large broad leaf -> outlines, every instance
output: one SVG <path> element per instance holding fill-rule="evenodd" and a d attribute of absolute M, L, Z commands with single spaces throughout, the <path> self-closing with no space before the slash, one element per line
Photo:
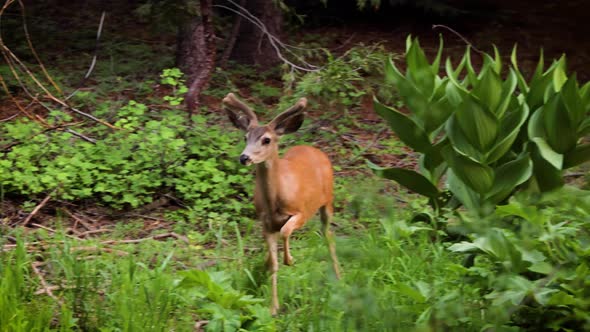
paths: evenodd
<path fill-rule="evenodd" d="M 541 52 L 539 61 L 533 76 L 529 83 L 529 87 L 526 98 L 527 103 L 531 110 L 535 110 L 543 105 L 545 101 L 545 95 L 549 92 L 555 93 L 552 83 L 552 75 L 548 72 L 543 74 L 544 61 L 543 52 Z"/>
<path fill-rule="evenodd" d="M 486 165 L 481 164 L 458 153 L 452 147 L 446 147 L 441 151 L 444 157 L 456 176 L 460 178 L 462 182 L 475 191 L 481 194 L 487 193 L 493 185 L 494 181 L 494 174 L 493 169 Z"/>
<path fill-rule="evenodd" d="M 399 184 L 412 191 L 432 199 L 436 199 L 439 195 L 439 192 L 436 186 L 432 184 L 429 180 L 422 175 L 412 170 L 397 168 L 382 168 L 368 161 L 367 162 L 368 166 L 378 175 L 385 178 L 398 182 Z"/>
<path fill-rule="evenodd" d="M 460 178 L 456 176 L 454 172 L 450 168 L 447 173 L 447 184 L 449 189 L 458 200 L 469 210 L 476 211 L 480 209 L 481 203 L 479 198 L 479 194 L 477 193 L 462 182 Z"/>
<path fill-rule="evenodd" d="M 496 116 L 501 119 L 503 117 L 509 106 L 515 98 L 514 94 L 517 84 L 517 73 L 511 68 L 509 72 L 508 76 L 506 80 L 502 85 L 502 94 L 501 99 L 500 97 L 501 102 L 495 111 Z"/>
<path fill-rule="evenodd" d="M 564 155 L 563 169 L 566 169 L 575 166 L 579 165 L 590 160 L 590 143 L 578 146 L 572 151 L 569 152 Z"/>
<path fill-rule="evenodd" d="M 434 85 L 434 79 L 435 75 L 417 39 L 415 39 L 411 44 L 406 54 L 407 70 L 408 76 L 425 96 L 430 96 L 432 93 Z"/>
<path fill-rule="evenodd" d="M 519 108 L 508 114 L 502 119 L 501 126 L 500 138 L 487 156 L 486 161 L 489 165 L 490 164 L 498 160 L 508 152 L 518 135 L 522 126 L 525 122 L 529 113 L 527 104 L 522 104 Z"/>
<path fill-rule="evenodd" d="M 455 116 L 452 116 L 446 124 L 446 131 L 449 138 L 455 150 L 459 153 L 471 159 L 478 162 L 484 162 L 486 158 L 485 154 L 481 152 L 476 148 L 472 145 L 469 139 L 465 134 L 461 127 L 459 126 Z"/>
<path fill-rule="evenodd" d="M 429 111 L 424 113 L 424 123 L 425 131 L 429 134 L 440 128 L 448 119 L 451 115 L 455 109 L 446 96 L 429 105 Z"/>
<path fill-rule="evenodd" d="M 441 60 L 444 43 L 443 42 L 442 34 L 439 34 L 439 48 L 436 56 L 431 66 L 432 72 L 434 73 L 438 73 L 440 69 L 440 60 Z"/>
<path fill-rule="evenodd" d="M 520 71 L 518 67 L 517 60 L 517 45 L 515 45 L 512 51 L 511 56 L 511 61 L 517 79 L 517 83 L 519 88 L 521 92 L 526 94 L 528 92 L 529 88 L 529 87 L 526 81 Z"/>
<path fill-rule="evenodd" d="M 385 78 L 387 82 L 392 83 L 396 85 L 402 84 L 406 79 L 400 72 L 397 68 L 393 62 L 393 61 L 390 57 L 387 62 L 386 60 L 385 67 Z"/>
<path fill-rule="evenodd" d="M 528 125 L 528 133 L 529 139 L 535 143 L 537 147 L 541 157 L 543 158 L 555 168 L 559 170 L 562 169 L 563 161 L 563 155 L 556 152 L 552 148 L 545 139 L 545 131 L 542 120 L 542 114 L 543 108 L 540 108 L 530 117 Z"/>
<path fill-rule="evenodd" d="M 456 69 L 453 68 L 452 63 L 450 58 L 447 58 L 445 62 L 445 68 L 447 75 L 448 78 L 452 81 L 458 86 L 461 86 L 461 83 L 459 82 L 459 78 L 462 72 L 465 67 L 467 61 L 467 57 L 463 56 L 461 60 Z M 470 48 L 467 48 L 466 52 L 468 52 Z"/>
<path fill-rule="evenodd" d="M 565 55 L 563 55 L 560 59 L 555 62 L 548 70 L 548 71 L 552 72 L 552 79 L 555 91 L 560 91 L 567 80 L 567 75 L 565 74 L 566 70 Z"/>
<path fill-rule="evenodd" d="M 431 150 L 427 153 L 422 155 L 419 161 L 422 173 L 426 175 L 432 183 L 437 183 L 447 167 L 445 163 L 441 152 L 443 148 L 449 144 L 448 139 L 444 139 L 433 146 Z"/>
<path fill-rule="evenodd" d="M 578 135 L 581 137 L 590 134 L 590 117 L 588 117 L 582 121 L 578 129 Z"/>
<path fill-rule="evenodd" d="M 494 114 L 481 105 L 479 101 L 470 95 L 467 95 L 454 115 L 459 125 L 468 139 L 470 144 L 475 147 L 480 151 L 486 153 L 496 139 L 499 129 L 499 125 L 498 120 Z"/>
<path fill-rule="evenodd" d="M 466 58 L 466 62 L 465 67 L 467 73 L 467 77 L 464 83 L 464 86 L 473 85 L 477 80 L 477 76 L 472 64 L 471 60 L 471 56 L 470 47 L 467 47 L 467 49 L 464 56 Z"/>
<path fill-rule="evenodd" d="M 580 90 L 580 95 L 582 100 L 582 104 L 585 108 L 585 112 L 590 112 L 590 82 L 585 83 Z"/>
<path fill-rule="evenodd" d="M 531 177 L 533 169 L 533 165 L 528 153 L 524 153 L 518 158 L 505 164 L 504 164 L 495 170 L 495 180 L 492 188 L 489 194 L 486 195 L 486 200 L 494 204 L 498 203 L 504 199 L 519 185 L 525 182 Z"/>
<path fill-rule="evenodd" d="M 486 107 L 490 111 L 497 114 L 496 110 L 501 101 L 502 93 L 502 81 L 500 77 L 494 70 L 492 67 L 488 67 L 487 69 L 480 74 L 481 78 L 480 80 L 474 83 L 473 94 L 478 97 L 481 102 L 482 106 Z"/>
<path fill-rule="evenodd" d="M 586 112 L 585 109 L 578 85 L 576 74 L 573 74 L 566 82 L 563 86 L 561 92 L 562 100 L 564 104 L 567 111 L 567 115 L 570 122 L 575 128 L 581 122 L 584 117 Z"/>
<path fill-rule="evenodd" d="M 566 107 L 563 100 L 561 93 L 555 95 L 548 100 L 541 110 L 547 142 L 558 153 L 562 154 L 571 150 L 575 147 L 577 140 L 577 124 L 572 123 Z"/>
<path fill-rule="evenodd" d="M 446 97 L 449 101 L 450 103 L 455 109 L 463 102 L 464 96 L 468 94 L 468 92 L 464 90 L 460 87 L 458 86 L 456 81 L 451 81 L 451 83 L 447 84 L 446 87 L 445 91 Z"/>
<path fill-rule="evenodd" d="M 553 190 L 563 186 L 564 182 L 563 181 L 562 173 L 560 169 L 556 168 L 541 155 L 540 150 L 538 145 L 532 146 L 531 158 L 533 162 L 533 172 L 536 184 L 538 188 L 541 192 L 545 192 Z"/>
<path fill-rule="evenodd" d="M 377 113 L 386 120 L 392 129 L 403 142 L 410 147 L 419 152 L 426 153 L 431 148 L 431 144 L 424 130 L 417 125 L 413 120 L 393 109 L 380 103 L 377 99 L 374 99 L 374 108 Z"/>
<path fill-rule="evenodd" d="M 415 115 L 415 119 L 419 122 L 419 125 L 423 127 L 423 119 L 422 121 L 423 114 L 429 110 L 428 103 L 428 96 L 423 93 L 420 88 L 415 85 L 413 81 L 407 79 L 403 76 L 390 58 L 385 65 L 385 77 L 386 81 L 394 84 L 399 91 L 401 97 L 410 110 Z"/>
<path fill-rule="evenodd" d="M 493 46 L 494 52 L 493 67 L 494 69 L 497 74 L 500 74 L 502 70 L 502 60 L 499 52 L 497 47 L 494 44 Z"/>

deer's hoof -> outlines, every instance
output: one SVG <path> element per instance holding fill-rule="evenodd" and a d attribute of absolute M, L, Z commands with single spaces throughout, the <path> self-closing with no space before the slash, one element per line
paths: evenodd
<path fill-rule="evenodd" d="M 289 256 L 285 256 L 284 259 L 284 264 L 290 266 L 292 266 L 294 264 L 294 260 L 292 256 L 290 254 Z"/>

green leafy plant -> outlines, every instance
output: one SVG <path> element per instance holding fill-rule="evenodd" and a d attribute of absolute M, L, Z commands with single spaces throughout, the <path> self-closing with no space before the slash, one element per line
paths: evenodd
<path fill-rule="evenodd" d="M 438 215 L 442 207 L 456 207 L 459 202 L 474 211 L 485 214 L 494 206 L 508 198 L 520 185 L 529 184 L 533 173 L 545 174 L 549 165 L 554 167 L 552 178 L 538 180 L 540 190 L 556 188 L 544 183 L 555 178 L 561 179 L 561 170 L 588 160 L 588 146 L 579 144 L 580 137 L 588 133 L 587 106 L 582 101 L 588 99 L 588 84 L 579 90 L 575 76 L 568 79 L 565 75 L 564 60 L 557 61 L 547 72 L 542 73 L 542 58 L 529 87 L 517 68 L 515 50 L 512 56 L 512 65 L 505 79 L 501 79 L 502 61 L 496 48 L 493 56 L 484 53 L 482 67 L 478 72 L 472 67 L 469 47 L 457 67 L 453 68 L 450 59 L 445 62 L 446 77 L 439 77 L 439 69 L 443 47 L 442 40 L 436 58 L 430 64 L 417 41 L 408 36 L 406 52 L 407 71 L 403 76 L 390 59 L 386 67 L 386 79 L 395 85 L 410 113 L 406 114 L 395 108 L 386 106 L 375 99 L 375 111 L 381 115 L 404 143 L 420 153 L 420 170 L 384 169 L 368 163 L 378 174 L 398 182 L 409 189 L 427 197 Z M 551 132 L 552 145 L 560 145 L 560 153 L 568 153 L 568 163 L 563 163 L 563 156 L 551 149 L 545 138 Z M 448 192 L 439 190 L 439 182 L 444 177 L 447 187 L 452 196 L 448 200 Z M 568 137 L 561 139 L 558 133 L 566 129 L 566 125 L 572 128 Z M 517 85 L 522 91 L 521 95 L 516 91 Z M 564 122 L 563 126 L 554 125 Z"/>
<path fill-rule="evenodd" d="M 236 331 L 240 330 L 257 331 L 275 331 L 276 327 L 268 309 L 260 304 L 263 300 L 255 298 L 240 291 L 236 290 L 231 286 L 229 276 L 221 272 L 208 274 L 208 272 L 194 270 L 183 273 L 184 277 L 178 286 L 182 289 L 197 290 L 197 301 L 201 302 L 199 312 L 205 315 L 209 320 L 206 327 L 207 331 Z"/>
<path fill-rule="evenodd" d="M 361 97 L 367 94 L 367 89 L 376 91 L 380 90 L 378 84 L 374 84 L 370 77 L 380 75 L 387 56 L 382 46 L 377 45 L 370 47 L 360 45 L 352 48 L 342 55 L 337 57 L 328 51 L 322 49 L 325 60 L 325 65 L 317 70 L 306 73 L 300 76 L 291 71 L 283 75 L 283 79 L 286 83 L 286 90 L 294 90 L 289 98 L 310 97 L 316 97 L 326 100 L 331 104 L 341 104 L 348 107 L 360 105 Z M 292 87 L 297 80 L 296 87 Z"/>
<path fill-rule="evenodd" d="M 184 99 L 184 95 L 188 90 L 185 84 L 184 74 L 177 68 L 172 68 L 168 69 L 164 69 L 160 77 L 161 78 L 160 82 L 163 84 L 168 85 L 172 87 L 172 96 L 165 96 L 164 100 L 168 101 L 170 105 L 175 106 L 180 105 Z"/>
<path fill-rule="evenodd" d="M 234 199 L 247 191 L 244 187 L 249 173 L 230 157 L 219 158 L 220 155 L 231 156 L 240 154 L 233 142 L 236 138 L 218 126 L 207 124 L 203 115 L 196 115 L 193 120 L 201 127 L 188 130 L 184 125 L 184 113 L 176 110 L 166 110 L 156 113 L 150 110 L 146 105 L 132 100 L 118 110 L 115 125 L 122 129 L 111 131 L 100 128 L 92 128 L 96 143 L 82 140 L 68 132 L 56 130 L 47 131 L 38 124 L 25 119 L 0 124 L 0 146 L 10 146 L 0 153 L 0 182 L 5 196 L 24 195 L 32 197 L 50 194 L 59 199 L 72 200 L 91 200 L 116 208 L 137 207 L 150 202 L 156 197 L 171 193 L 200 215 L 204 216 L 212 212 L 224 214 L 240 211 L 247 204 Z M 52 124 L 70 120 L 69 115 L 60 111 L 52 111 L 49 120 Z"/>
<path fill-rule="evenodd" d="M 497 320 L 495 324 L 506 325 L 527 325 L 529 329 L 549 328 L 553 330 L 564 328 L 583 330 L 590 327 L 590 297 L 587 277 L 590 261 L 590 256 L 587 250 L 590 239 L 590 229 L 587 221 L 590 216 L 590 193 L 566 187 L 556 192 L 536 199 L 523 195 L 511 199 L 509 204 L 499 207 L 488 220 L 474 219 L 464 215 L 464 225 L 469 231 L 470 240 L 450 245 L 449 250 L 470 255 L 467 277 L 471 282 L 482 287 L 483 298 L 488 302 L 489 311 Z"/>

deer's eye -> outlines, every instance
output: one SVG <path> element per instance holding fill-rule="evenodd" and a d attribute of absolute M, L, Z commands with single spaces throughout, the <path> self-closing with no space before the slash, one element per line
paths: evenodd
<path fill-rule="evenodd" d="M 262 139 L 262 143 L 263 145 L 267 145 L 270 144 L 271 140 L 270 138 L 266 137 Z"/>

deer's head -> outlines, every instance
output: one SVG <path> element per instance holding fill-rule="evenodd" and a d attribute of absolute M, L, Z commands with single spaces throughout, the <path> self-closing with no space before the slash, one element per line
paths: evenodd
<path fill-rule="evenodd" d="M 229 93 L 223 100 L 223 104 L 230 120 L 234 126 L 245 131 L 246 146 L 240 156 L 240 162 L 244 165 L 257 164 L 267 160 L 277 153 L 278 149 L 278 140 L 282 135 L 292 133 L 298 130 L 302 125 L 304 118 L 303 110 L 306 106 L 307 102 L 306 98 L 302 98 L 294 105 L 274 118 L 271 122 L 266 125 L 259 125 L 257 117 L 250 107 L 249 107 L 236 97 L 233 93 Z"/>

